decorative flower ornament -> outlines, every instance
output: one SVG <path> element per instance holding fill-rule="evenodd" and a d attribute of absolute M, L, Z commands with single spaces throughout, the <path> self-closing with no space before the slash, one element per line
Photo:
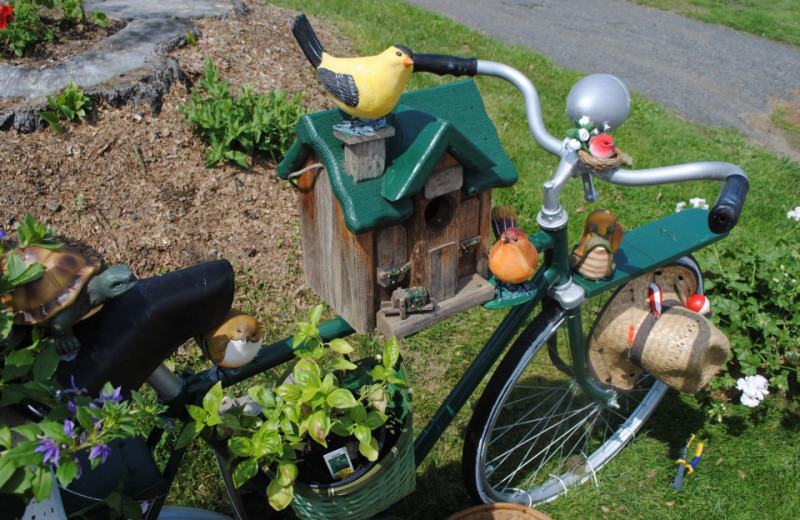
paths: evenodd
<path fill-rule="evenodd" d="M 589 152 L 589 142 L 592 137 L 600 134 L 600 131 L 597 129 L 588 116 L 584 116 L 579 119 L 576 127 L 568 129 L 566 132 L 568 139 L 566 146 L 571 150 L 583 149 Z"/>

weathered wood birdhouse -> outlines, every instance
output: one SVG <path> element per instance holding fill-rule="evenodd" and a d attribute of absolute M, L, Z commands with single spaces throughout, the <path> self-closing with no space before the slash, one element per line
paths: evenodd
<path fill-rule="evenodd" d="M 297 140 L 278 169 L 281 178 L 292 180 L 298 190 L 301 213 L 301 233 L 306 283 L 329 303 L 357 332 L 366 333 L 378 327 L 383 333 L 403 337 L 492 298 L 495 290 L 486 279 L 490 232 L 491 188 L 513 185 L 517 178 L 516 170 L 504 152 L 473 81 L 467 81 L 405 94 L 394 112 L 387 116 L 388 125 L 373 136 L 344 136 L 332 128 L 343 119 L 338 109 L 320 112 L 302 118 L 297 127 Z"/>

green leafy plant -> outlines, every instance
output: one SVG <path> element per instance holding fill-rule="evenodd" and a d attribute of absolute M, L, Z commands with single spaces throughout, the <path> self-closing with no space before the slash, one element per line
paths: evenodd
<path fill-rule="evenodd" d="M 80 469 L 76 454 L 86 450 L 92 469 L 105 461 L 111 452 L 110 441 L 142 434 L 158 419 L 163 407 L 133 391 L 131 400 L 123 400 L 120 389 L 106 383 L 99 397 L 91 397 L 86 389 L 77 387 L 73 379 L 71 387 L 63 388 L 54 378 L 60 359 L 52 340 L 44 335 L 38 327 L 26 328 L 14 326 L 12 311 L 6 308 L 8 294 L 23 285 L 39 279 L 44 273 L 43 265 L 36 263 L 27 266 L 16 251 L 10 250 L 0 256 L 0 357 L 0 408 L 25 403 L 30 408 L 37 410 L 44 418 L 38 422 L 18 425 L 0 425 L 0 493 L 16 495 L 25 503 L 34 498 L 39 501 L 49 498 L 55 478 L 62 487 L 79 477 Z M 33 245 L 59 248 L 52 229 L 40 224 L 29 213 L 18 225 L 18 241 L 21 248 Z M 7 249 L 5 232 L 0 231 L 2 251 Z M 141 508 L 127 508 L 141 517 Z"/>
<path fill-rule="evenodd" d="M 49 27 L 43 20 L 39 13 L 40 9 L 61 9 L 64 18 L 76 20 L 84 24 L 89 21 L 84 6 L 84 0 L 11 0 L 7 5 L 0 5 L 0 40 L 16 55 L 21 57 L 29 47 L 41 41 L 54 41 L 57 37 L 57 28 Z M 98 27 L 108 27 L 108 19 L 106 15 L 99 11 L 91 11 L 91 19 Z"/>
<path fill-rule="evenodd" d="M 318 326 L 323 306 L 317 306 L 309 312 L 309 322 L 301 322 L 293 339 L 297 361 L 288 380 L 272 389 L 259 386 L 249 388 L 248 398 L 260 408 L 258 415 L 247 415 L 240 406 L 220 413 L 222 398 L 221 383 L 217 383 L 206 395 L 201 406 L 186 406 L 193 421 L 187 422 L 177 444 L 183 446 L 202 433 L 227 438 L 227 450 L 240 459 L 233 472 L 234 484 L 239 487 L 256 475 L 261 468 L 273 475 L 266 490 L 271 506 L 277 510 L 286 509 L 294 495 L 293 485 L 298 476 L 297 458 L 313 443 L 326 447 L 331 434 L 341 437 L 357 439 L 359 452 L 369 461 L 377 461 L 379 454 L 379 444 L 373 433 L 391 420 L 399 421 L 392 408 L 396 392 L 406 384 L 397 369 L 399 350 L 397 339 L 393 338 L 383 346 L 382 355 L 368 368 L 353 363 L 346 358 L 354 349 L 345 339 L 335 339 L 325 344 L 320 337 Z"/>
<path fill-rule="evenodd" d="M 48 104 L 52 110 L 40 112 L 40 117 L 49 123 L 52 129 L 59 133 L 63 133 L 64 129 L 58 121 L 62 118 L 72 121 L 77 116 L 84 119 L 86 112 L 91 110 L 93 107 L 91 100 L 77 86 L 74 82 L 69 82 L 62 93 L 56 98 L 47 95 Z"/>
<path fill-rule="evenodd" d="M 711 296 L 714 322 L 727 332 L 731 344 L 732 360 L 715 384 L 724 388 L 735 388 L 737 383 L 729 368 L 734 367 L 745 376 L 760 374 L 767 378 L 771 387 L 784 391 L 789 390 L 792 377 L 796 381 L 800 359 L 800 315 L 797 311 L 800 298 L 800 252 L 791 240 L 780 237 L 770 249 L 756 250 L 743 246 L 737 249 L 735 256 L 708 255 L 701 264 L 707 269 L 706 290 Z"/>
<path fill-rule="evenodd" d="M 197 132 L 209 145 L 205 158 L 206 166 L 211 167 L 224 160 L 229 160 L 249 170 L 247 156 L 253 157 L 258 152 L 266 153 L 274 161 L 279 161 L 285 154 L 293 139 L 294 126 L 305 111 L 300 103 L 303 94 L 296 94 L 289 100 L 285 91 L 270 92 L 267 96 L 255 93 L 252 85 L 244 85 L 234 98 L 227 80 L 220 80 L 217 70 L 210 58 L 206 57 L 204 78 L 192 90 L 190 100 L 178 108 L 191 124 L 196 125 Z"/>

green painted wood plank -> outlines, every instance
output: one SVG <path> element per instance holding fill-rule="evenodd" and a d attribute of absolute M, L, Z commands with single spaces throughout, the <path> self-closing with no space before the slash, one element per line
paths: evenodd
<path fill-rule="evenodd" d="M 725 237 L 727 233 L 718 235 L 711 232 L 708 227 L 708 210 L 694 208 L 679 212 L 641 226 L 625 233 L 623 241 L 615 256 L 616 270 L 611 279 L 595 281 L 586 279 L 576 274 L 572 277 L 576 283 L 585 289 L 587 298 L 626 283 L 643 272 L 665 264 L 705 247 Z"/>

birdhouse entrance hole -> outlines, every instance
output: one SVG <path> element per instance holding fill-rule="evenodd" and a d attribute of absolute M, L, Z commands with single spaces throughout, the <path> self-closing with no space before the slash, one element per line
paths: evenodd
<path fill-rule="evenodd" d="M 454 197 L 450 195 L 444 195 L 433 198 L 426 206 L 424 214 L 424 220 L 430 231 L 439 231 L 444 229 L 452 220 L 456 213 L 457 206 Z"/>

